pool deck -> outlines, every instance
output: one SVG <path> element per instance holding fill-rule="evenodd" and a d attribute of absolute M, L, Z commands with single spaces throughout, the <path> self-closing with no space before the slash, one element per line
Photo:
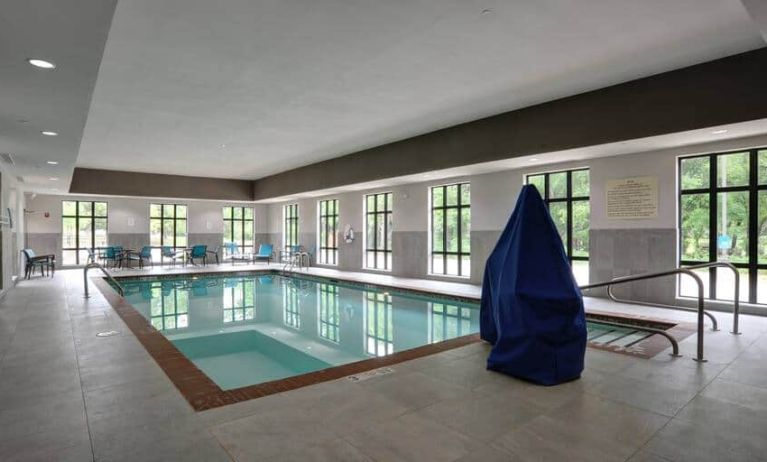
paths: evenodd
<path fill-rule="evenodd" d="M 540 387 L 484 370 L 488 346 L 480 343 L 393 365 L 393 372 L 353 383 L 345 378 L 201 412 L 194 411 L 95 287 L 87 300 L 82 297 L 82 269 L 58 272 L 54 278 L 22 281 L 0 301 L 0 460 L 197 461 L 323 460 L 332 461 L 514 461 L 518 460 L 647 461 L 766 460 L 767 444 L 767 317 L 741 316 L 742 336 L 730 335 L 731 315 L 718 314 L 722 329 L 717 332 L 705 331 L 707 363 L 694 363 L 695 335 L 680 342 L 683 358 L 671 358 L 664 352 L 649 360 L 588 348 L 583 379 L 555 387 Z M 387 275 L 312 269 L 308 273 L 476 298 L 479 287 L 438 281 L 396 278 Z M 694 314 L 587 299 L 587 308 L 682 321 L 694 320 Z M 116 271 L 116 275 L 262 269 L 266 265 L 224 265 L 199 268 Z M 96 337 L 97 333 L 112 330 L 120 333 L 110 337 Z"/>

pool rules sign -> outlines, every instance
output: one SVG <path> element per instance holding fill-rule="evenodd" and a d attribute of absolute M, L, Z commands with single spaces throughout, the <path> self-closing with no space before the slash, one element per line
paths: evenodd
<path fill-rule="evenodd" d="M 657 217 L 658 211 L 658 182 L 657 177 L 649 176 L 610 180 L 607 181 L 606 193 L 607 215 L 608 219 L 644 219 Z"/>

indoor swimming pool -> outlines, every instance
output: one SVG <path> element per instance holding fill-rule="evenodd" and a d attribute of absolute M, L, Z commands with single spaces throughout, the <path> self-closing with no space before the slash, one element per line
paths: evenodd
<path fill-rule="evenodd" d="M 479 332 L 479 305 L 465 301 L 329 280 L 268 274 L 251 274 L 232 276 L 201 276 L 177 278 L 120 280 L 125 290 L 125 299 L 156 329 L 224 391 L 285 378 L 398 352 Z"/>

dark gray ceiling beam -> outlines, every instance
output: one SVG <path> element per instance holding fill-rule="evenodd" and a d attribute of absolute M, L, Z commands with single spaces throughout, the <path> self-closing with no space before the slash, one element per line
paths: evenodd
<path fill-rule="evenodd" d="M 69 192 L 79 194 L 94 194 L 124 196 L 220 200 L 235 201 L 252 201 L 253 181 L 225 179 L 132 172 L 79 168 L 74 170 Z"/>
<path fill-rule="evenodd" d="M 510 158 L 622 141 L 767 118 L 767 47 L 753 51 L 501 114 L 343 156 L 259 179 L 254 182 L 253 199 L 258 200 L 436 170 Z"/>

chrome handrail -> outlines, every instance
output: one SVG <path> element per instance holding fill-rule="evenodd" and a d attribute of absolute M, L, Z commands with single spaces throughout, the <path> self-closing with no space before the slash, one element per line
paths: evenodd
<path fill-rule="evenodd" d="M 674 275 L 679 274 L 686 274 L 694 279 L 698 285 L 698 308 L 697 345 L 696 358 L 692 358 L 699 362 L 705 362 L 704 355 L 704 286 L 700 277 L 690 269 L 682 268 L 673 269 L 665 271 L 618 277 L 610 281 L 596 283 L 580 286 L 580 290 L 586 290 L 603 287 L 609 287 L 613 285 Z"/>
<path fill-rule="evenodd" d="M 97 268 L 101 270 L 110 282 L 114 284 L 120 296 L 124 298 L 124 289 L 122 285 L 113 278 L 111 274 L 109 274 L 103 266 L 96 262 L 92 262 L 85 265 L 84 270 L 84 298 L 90 298 L 89 294 L 88 275 L 88 270 L 92 268 Z"/>
<path fill-rule="evenodd" d="M 670 355 L 674 357 L 680 357 L 678 343 L 676 339 L 665 331 L 661 329 L 616 322 L 612 321 L 603 320 L 599 318 L 595 318 L 591 321 L 601 324 L 644 331 L 649 332 L 663 336 L 669 340 L 672 346 L 672 352 Z M 588 317 L 588 313 L 586 313 L 587 319 Z"/>
<path fill-rule="evenodd" d="M 734 274 L 734 289 L 733 312 L 733 329 L 731 333 L 736 335 L 740 335 L 739 328 L 739 318 L 740 304 L 739 300 L 740 292 L 740 275 L 738 270 L 732 263 L 726 262 L 713 262 L 696 265 L 686 266 L 682 268 L 691 269 L 697 269 L 715 267 L 725 267 L 731 269 Z"/>
<path fill-rule="evenodd" d="M 613 291 L 613 286 L 607 286 L 607 292 L 608 298 L 612 301 L 618 303 L 630 304 L 654 307 L 668 308 L 673 309 L 687 311 L 697 312 L 697 309 L 683 306 L 649 302 L 634 300 L 620 298 L 616 296 Z M 719 331 L 718 322 L 714 315 L 708 311 L 704 310 L 704 314 L 712 321 L 712 331 Z"/>

